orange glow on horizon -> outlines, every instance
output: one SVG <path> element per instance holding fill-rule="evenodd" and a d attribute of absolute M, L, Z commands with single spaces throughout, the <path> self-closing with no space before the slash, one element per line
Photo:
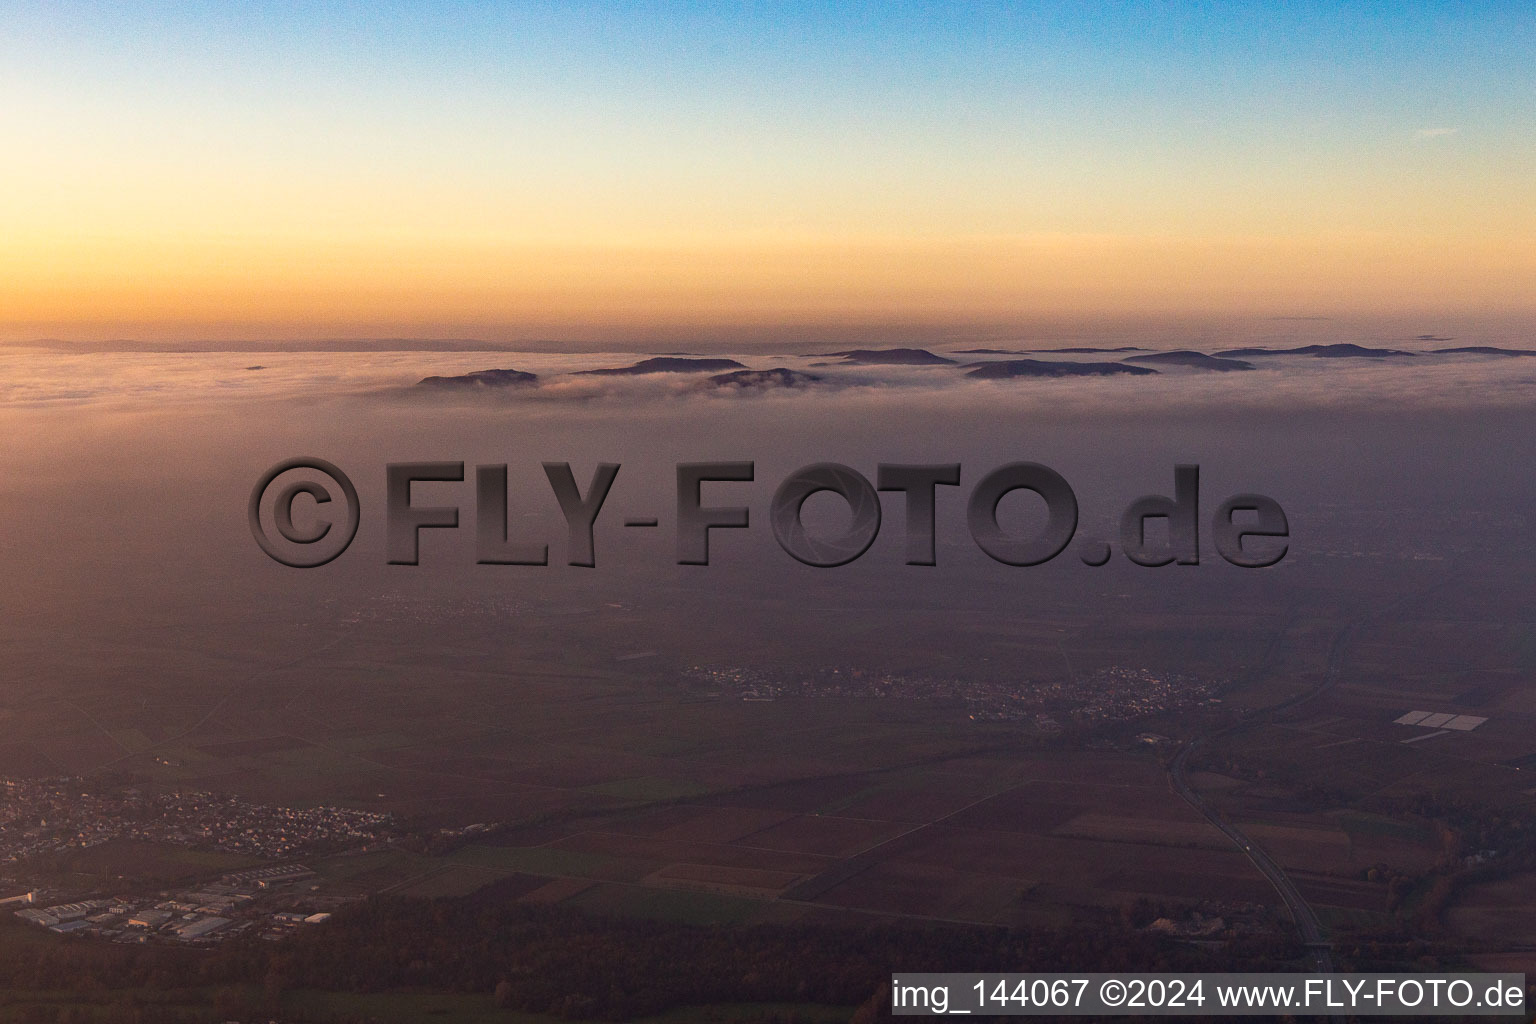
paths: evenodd
<path fill-rule="evenodd" d="M 1536 243 L 1457 241 L 1371 234 L 1310 238 L 1173 239 L 1129 236 L 1059 235 L 954 240 L 776 241 L 686 245 L 677 243 L 565 246 L 470 241 L 337 243 L 286 241 L 101 241 L 0 248 L 0 304 L 7 338 L 129 337 L 144 333 L 301 337 L 357 329 L 431 334 L 435 325 L 479 325 L 495 329 L 710 324 L 913 321 L 939 323 L 1068 313 L 1135 314 L 1304 312 L 1333 314 L 1428 310 L 1510 311 L 1507 298 L 1536 276 Z"/>

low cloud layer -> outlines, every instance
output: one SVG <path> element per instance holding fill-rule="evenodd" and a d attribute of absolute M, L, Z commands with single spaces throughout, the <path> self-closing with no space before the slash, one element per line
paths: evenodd
<path fill-rule="evenodd" d="M 1520 338 L 1496 350 L 1436 351 L 1458 346 L 1436 336 L 1390 346 L 1414 355 L 1391 358 L 1325 358 L 1279 345 L 1243 373 L 1214 372 L 1215 362 L 1184 356 L 1105 351 L 1092 356 L 1020 346 L 993 354 L 962 354 L 963 346 L 932 346 L 934 356 L 953 362 L 835 363 L 822 354 L 724 351 L 687 353 L 737 363 L 746 368 L 729 377 L 707 367 L 696 372 L 604 373 L 655 358 L 653 353 L 615 352 L 586 353 L 395 351 L 226 353 L 75 353 L 19 349 L 0 349 L 0 406 L 172 404 L 212 399 L 223 403 L 268 399 L 380 401 L 427 409 L 487 408 L 536 410 L 562 406 L 665 409 L 680 403 L 840 403 L 850 406 L 889 398 L 942 410 L 978 405 L 1027 410 L 1114 414 L 1130 410 L 1355 407 L 1471 408 L 1529 403 L 1536 392 L 1536 359 L 1509 358 Z M 1026 350 L 1036 364 L 1103 362 L 1157 373 L 977 378 L 977 363 L 1001 363 Z M 420 387 L 424 378 L 450 378 L 489 370 L 515 370 L 537 376 L 537 382 L 517 387 Z"/>

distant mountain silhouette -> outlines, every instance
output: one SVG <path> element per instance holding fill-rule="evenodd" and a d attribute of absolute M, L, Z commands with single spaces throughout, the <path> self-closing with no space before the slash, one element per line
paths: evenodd
<path fill-rule="evenodd" d="M 1090 363 L 1024 359 L 968 364 L 969 371 L 965 376 L 982 379 L 1002 379 L 1030 377 L 1102 376 L 1118 374 L 1145 375 L 1155 375 L 1158 371 L 1150 368 L 1128 365 L 1124 363 Z"/>
<path fill-rule="evenodd" d="M 1354 357 L 1379 358 L 1392 357 L 1411 357 L 1416 353 L 1390 349 L 1370 348 L 1348 343 L 1312 345 L 1288 349 L 1250 348 L 1225 350 L 1214 353 L 1218 357 L 1241 358 L 1288 355 L 1301 355 L 1325 358 Z"/>
<path fill-rule="evenodd" d="M 418 382 L 417 387 L 431 389 L 456 390 L 520 387 L 534 385 L 538 379 L 537 374 L 513 369 L 487 369 L 454 376 L 429 376 Z"/>
<path fill-rule="evenodd" d="M 963 350 L 953 350 L 956 354 L 967 355 L 977 354 L 1000 355 L 1055 354 L 1083 354 L 1106 353 L 1139 352 L 1148 350 L 1137 346 L 1122 346 L 1110 348 L 1088 347 L 1078 347 L 1047 349 L 1026 349 L 1010 350 L 982 348 Z"/>
<path fill-rule="evenodd" d="M 1491 346 L 1468 346 L 1464 347 L 1447 348 L 1432 350 L 1437 354 L 1472 354 L 1495 355 L 1513 357 L 1536 356 L 1536 350 L 1526 349 L 1510 349 Z"/>
<path fill-rule="evenodd" d="M 955 361 L 935 354 L 925 349 L 907 348 L 876 350 L 853 350 L 819 353 L 824 356 L 841 357 L 848 364 L 879 365 L 953 365 Z"/>
<path fill-rule="evenodd" d="M 730 359 L 716 358 L 655 357 L 646 359 L 627 367 L 593 369 L 574 372 L 584 375 L 639 375 L 657 373 L 679 373 L 720 371 L 746 368 L 743 363 Z"/>
<path fill-rule="evenodd" d="M 709 382 L 718 386 L 745 389 L 794 388 L 822 381 L 822 377 L 782 367 L 763 370 L 743 369 L 710 377 Z"/>
<path fill-rule="evenodd" d="M 1253 364 L 1235 359 L 1214 357 L 1200 352 L 1188 350 L 1180 350 L 1127 357 L 1123 362 L 1132 363 L 1152 363 L 1185 366 L 1214 371 L 1254 370 Z"/>

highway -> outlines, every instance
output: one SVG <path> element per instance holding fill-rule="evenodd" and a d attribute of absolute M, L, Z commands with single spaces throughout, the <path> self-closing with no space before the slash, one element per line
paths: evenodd
<path fill-rule="evenodd" d="M 1201 798 L 1188 784 L 1186 766 L 1188 756 L 1200 740 L 1184 745 L 1169 767 L 1170 779 L 1175 791 L 1202 814 L 1244 852 L 1247 857 L 1270 882 L 1279 894 L 1294 922 L 1303 941 L 1309 947 L 1317 972 L 1332 973 L 1334 969 L 1329 946 L 1324 938 L 1319 918 L 1283 870 L 1264 850 Z"/>
<path fill-rule="evenodd" d="M 1316 687 L 1280 703 L 1247 715 L 1238 723 L 1187 742 L 1178 752 L 1168 766 L 1170 785 L 1178 794 L 1232 841 L 1270 882 L 1282 899 L 1303 941 L 1310 951 L 1316 971 L 1327 974 L 1334 971 L 1330 945 L 1326 940 L 1318 917 L 1294 883 L 1268 854 L 1236 825 L 1228 821 L 1189 784 L 1187 766 L 1191 755 L 1202 743 L 1244 730 L 1269 719 L 1279 712 L 1297 707 L 1327 692 L 1338 681 L 1348 645 L 1359 623 L 1353 621 L 1338 633 L 1331 644 L 1323 677 Z M 1283 628 L 1271 648 L 1271 653 L 1285 632 Z"/>

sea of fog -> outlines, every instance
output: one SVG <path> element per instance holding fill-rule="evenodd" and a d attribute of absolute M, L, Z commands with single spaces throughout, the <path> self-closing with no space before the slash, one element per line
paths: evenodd
<path fill-rule="evenodd" d="M 1473 593 L 1486 566 L 1536 562 L 1526 516 L 1536 496 L 1526 454 L 1536 430 L 1536 357 L 1426 354 L 1467 340 L 1355 338 L 1358 343 L 1427 353 L 1393 358 L 1261 357 L 1251 371 L 1213 372 L 1170 367 L 1155 375 L 987 381 L 966 377 L 962 348 L 1068 347 L 1008 340 L 929 346 L 958 362 L 934 367 L 843 365 L 821 345 L 690 350 L 735 359 L 752 368 L 790 367 L 822 376 L 818 386 L 760 391 L 701 385 L 701 375 L 583 376 L 572 371 L 628 365 L 658 350 L 574 353 L 498 351 L 70 351 L 61 346 L 0 346 L 0 643 L 42 673 L 70 648 L 131 675 L 135 644 L 166 651 L 277 650 L 263 632 L 281 621 L 328 629 L 384 595 L 420 601 L 514 596 L 541 608 L 572 600 L 599 609 L 624 603 L 666 643 L 687 647 L 690 623 L 707 616 L 787 646 L 835 636 L 856 604 L 861 637 L 907 636 L 917 607 L 993 609 L 999 630 L 1022 614 L 1020 600 L 1112 621 L 1128 604 L 1176 617 L 1227 600 L 1281 608 L 1300 598 L 1348 613 L 1395 591 L 1381 567 L 1409 566 L 1419 587 L 1442 581 Z M 1040 461 L 1069 479 L 1081 507 L 1080 533 L 1114 539 L 1120 511 L 1140 495 L 1171 492 L 1176 463 L 1200 464 L 1202 517 L 1231 493 L 1258 492 L 1278 500 L 1291 519 L 1291 552 L 1275 570 L 1239 570 L 1206 553 L 1199 568 L 1142 569 L 1118 557 L 1103 569 L 1084 567 L 1070 550 L 1047 566 L 1023 569 L 996 564 L 979 552 L 963 526 L 968 489 L 990 469 L 1011 461 Z M 887 494 L 880 538 L 856 564 L 826 571 L 799 565 L 777 548 L 766 515 L 776 485 L 796 468 L 823 460 L 846 464 L 873 478 L 879 463 L 962 463 L 962 485 L 938 493 L 939 566 L 905 566 L 901 496 Z M 418 501 L 460 506 L 462 529 L 426 531 L 417 568 L 385 564 L 384 465 L 405 460 L 509 465 L 509 534 L 549 544 L 548 567 L 476 566 L 474 483 L 418 485 Z M 297 455 L 331 460 L 355 479 L 364 515 L 352 548 L 322 569 L 289 569 L 266 558 L 251 536 L 246 509 L 253 486 L 270 466 Z M 753 483 L 711 485 L 705 503 L 750 507 L 752 528 L 713 533 L 709 568 L 677 566 L 673 534 L 677 462 L 753 460 Z M 565 524 L 539 464 L 568 461 L 583 488 L 600 461 L 622 466 L 597 527 L 597 568 L 566 566 Z M 539 374 L 538 387 L 464 394 L 415 389 L 422 377 L 508 367 Z M 1031 530 L 1042 514 L 1022 492 L 999 508 L 1005 527 Z M 847 513 L 827 494 L 806 503 L 809 522 L 838 530 Z M 1040 359 L 1115 360 L 1127 354 L 1035 354 Z M 1266 341 L 1280 348 L 1318 340 L 1293 331 Z M 625 530 L 627 516 L 656 516 L 656 530 Z M 1516 349 L 1523 338 L 1478 339 Z M 1528 586 L 1500 600 L 1530 602 Z M 1212 337 L 1201 351 L 1230 347 Z"/>
<path fill-rule="evenodd" d="M 973 406 L 1070 414 L 1176 409 L 1434 407 L 1522 405 L 1536 393 L 1536 358 L 1478 354 L 1436 354 L 1431 349 L 1459 345 L 1457 340 L 1362 342 L 1417 353 L 1414 357 L 1358 358 L 1267 356 L 1249 359 L 1253 371 L 1217 372 L 1158 364 L 1156 376 L 979 381 L 966 376 L 969 364 L 1013 358 L 1084 362 L 1120 362 L 1139 353 L 1127 351 L 1057 353 L 1002 343 L 929 347 L 953 365 L 917 366 L 845 364 L 825 351 L 695 350 L 685 354 L 734 359 L 751 369 L 787 368 L 820 377 L 816 386 L 794 389 L 754 389 L 746 392 L 701 386 L 707 374 L 663 373 L 638 376 L 586 376 L 578 371 L 631 365 L 656 350 L 563 353 L 503 351 L 377 351 L 309 352 L 285 350 L 120 352 L 12 345 L 0 346 L 0 408 L 112 405 L 162 408 L 168 405 L 282 399 L 329 400 L 398 398 L 425 377 L 455 375 L 483 369 L 515 369 L 539 375 L 539 386 L 491 396 L 531 413 L 547 406 L 571 403 L 626 409 L 660 403 L 675 410 L 678 402 L 767 400 L 789 406 L 833 403 L 852 412 L 894 399 L 936 411 Z M 959 349 L 992 346 L 1018 354 L 963 354 Z M 454 398 L 439 394 L 432 400 L 453 405 Z M 1204 347 L 1208 354 L 1229 346 Z"/>

